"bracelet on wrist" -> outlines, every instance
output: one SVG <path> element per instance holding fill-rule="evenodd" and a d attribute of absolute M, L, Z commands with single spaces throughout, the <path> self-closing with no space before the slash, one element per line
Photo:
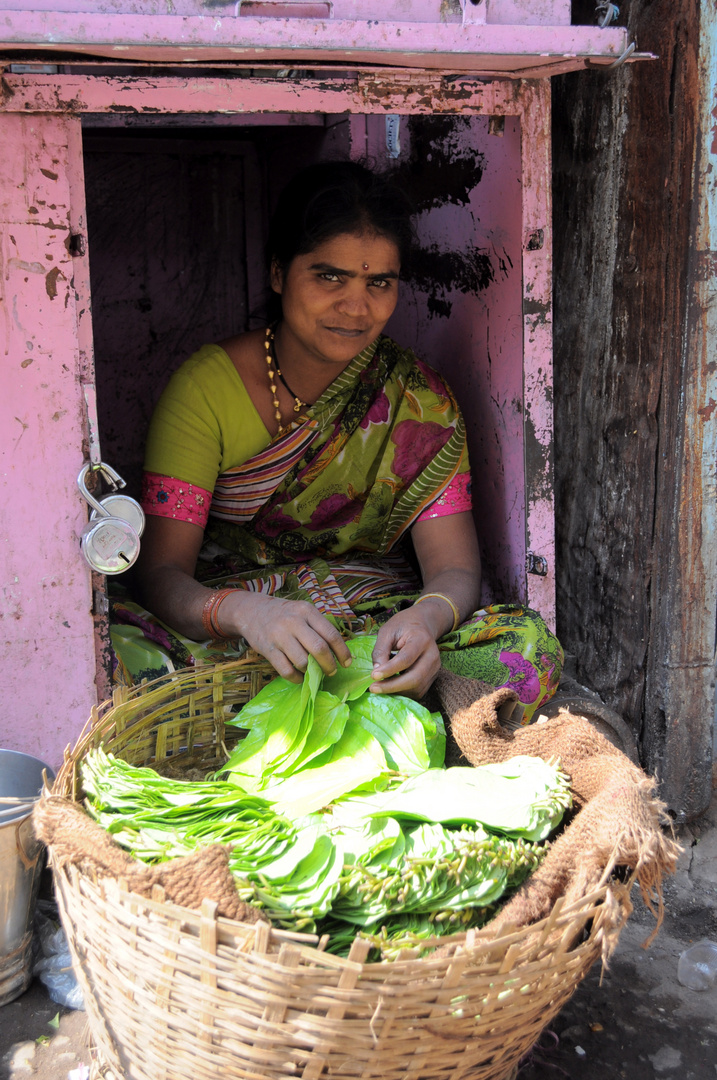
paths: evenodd
<path fill-rule="evenodd" d="M 414 606 L 427 599 L 434 598 L 443 600 L 451 609 L 453 616 L 453 624 L 450 632 L 454 631 L 460 623 L 460 613 L 455 603 L 445 594 L 438 592 L 431 592 L 420 596 L 414 603 Z"/>
<path fill-rule="evenodd" d="M 230 589 L 220 589 L 212 592 L 202 608 L 201 619 L 202 626 L 208 638 L 217 641 L 227 640 L 231 635 L 223 631 L 218 620 L 218 610 L 224 599 L 236 590 Z"/>

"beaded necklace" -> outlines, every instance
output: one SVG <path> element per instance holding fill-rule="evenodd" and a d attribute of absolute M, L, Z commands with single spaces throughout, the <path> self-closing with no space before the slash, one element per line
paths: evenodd
<path fill-rule="evenodd" d="M 267 371 L 273 403 L 275 411 L 274 415 L 279 425 L 279 434 L 283 433 L 290 425 L 282 425 L 281 409 L 277 393 L 277 389 L 274 379 L 274 369 L 282 383 L 294 400 L 293 412 L 298 414 L 302 408 L 308 407 L 310 403 L 304 401 L 292 391 L 281 372 L 276 355 L 274 341 L 275 336 L 274 331 L 271 327 L 267 327 L 264 344 L 266 352 Z"/>

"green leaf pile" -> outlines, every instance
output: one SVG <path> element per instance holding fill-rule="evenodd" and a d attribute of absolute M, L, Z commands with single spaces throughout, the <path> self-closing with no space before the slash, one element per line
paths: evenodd
<path fill-rule="evenodd" d="M 89 812 L 126 848 L 148 863 L 173 858 L 215 841 L 231 845 L 230 863 L 241 897 L 263 908 L 276 924 L 296 930 L 329 932 L 334 951 L 346 951 L 358 930 L 368 937 L 385 958 L 486 918 L 500 897 L 533 870 L 544 856 L 544 842 L 571 802 L 567 780 L 557 767 L 528 756 L 478 768 L 443 768 L 446 735 L 440 716 L 401 696 L 369 694 L 374 636 L 350 639 L 352 665 L 326 677 L 312 657 L 301 685 L 275 678 L 231 721 L 246 732 L 218 778 L 192 783 L 162 778 L 150 768 L 135 768 L 99 750 L 89 751 L 82 765 Z"/>
<path fill-rule="evenodd" d="M 82 776 L 90 814 L 124 847 L 144 861 L 157 862 L 191 853 L 200 846 L 216 842 L 232 845 L 230 865 L 235 874 L 251 873 L 274 861 L 281 854 L 295 846 L 299 826 L 280 816 L 267 800 L 241 792 L 235 785 L 221 781 L 187 782 L 163 778 L 150 768 L 135 767 L 99 749 L 89 751 L 82 763 Z"/>

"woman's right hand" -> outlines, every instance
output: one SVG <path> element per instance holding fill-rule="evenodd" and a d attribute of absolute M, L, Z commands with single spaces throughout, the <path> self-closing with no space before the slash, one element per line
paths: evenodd
<path fill-rule="evenodd" d="M 244 638 L 251 647 L 265 657 L 280 675 L 290 681 L 301 682 L 310 654 L 314 657 L 326 675 L 334 674 L 337 664 L 349 666 L 353 657 L 339 631 L 310 602 L 286 600 L 240 589 L 221 602 L 220 621 L 223 630 Z"/>
<path fill-rule="evenodd" d="M 309 602 L 286 600 L 237 588 L 220 606 L 219 621 L 221 628 L 230 637 L 243 637 L 252 647 L 269 661 L 280 675 L 294 682 L 301 681 L 309 656 L 313 655 L 326 674 L 334 674 L 337 663 L 347 666 L 351 663 L 351 655 L 339 631 Z M 202 640 L 207 634 L 201 623 L 202 610 L 210 591 L 193 578 L 203 537 L 203 529 L 196 524 L 148 515 L 138 567 L 138 580 L 146 606 L 169 625 L 194 640 Z"/>

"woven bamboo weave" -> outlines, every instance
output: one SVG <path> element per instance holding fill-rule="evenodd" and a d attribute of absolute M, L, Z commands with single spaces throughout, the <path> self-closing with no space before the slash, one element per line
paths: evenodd
<path fill-rule="evenodd" d="M 437 952 L 418 958 L 407 953 L 390 963 L 366 963 L 367 946 L 357 938 L 347 959 L 323 952 L 317 938 L 217 917 L 215 903 L 205 900 L 199 912 L 167 902 L 159 886 L 148 899 L 129 891 L 124 881 L 97 880 L 70 864 L 54 867 L 58 905 L 85 998 L 91 1034 L 98 1053 L 94 1076 L 112 1080 L 256 1080 L 348 1078 L 376 1080 L 513 1080 L 517 1065 L 598 958 L 613 944 L 631 909 L 628 885 L 612 880 L 568 905 L 559 900 L 547 918 L 527 928 L 496 924 L 438 940 Z M 224 759 L 227 716 L 255 693 L 272 674 L 264 663 L 251 659 L 184 672 L 117 697 L 95 713 L 59 773 L 52 793 L 82 800 L 78 766 L 89 747 L 98 745 L 134 764 L 205 764 Z"/>

